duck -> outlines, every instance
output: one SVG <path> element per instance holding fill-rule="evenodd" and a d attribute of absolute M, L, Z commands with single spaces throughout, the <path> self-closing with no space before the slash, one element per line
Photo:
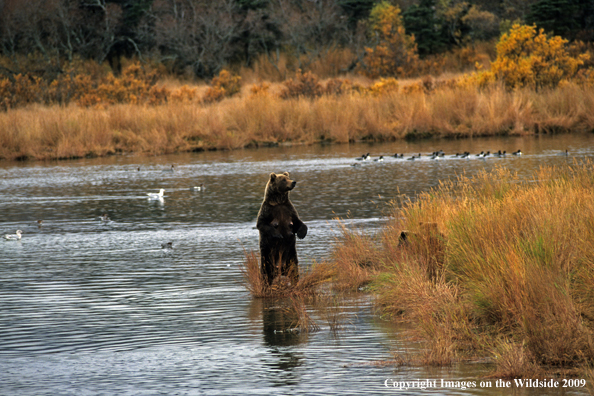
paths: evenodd
<path fill-rule="evenodd" d="M 403 153 L 401 154 L 395 153 L 394 156 L 396 158 L 403 158 L 404 154 Z"/>
<path fill-rule="evenodd" d="M 563 156 L 568 156 L 569 154 L 568 155 L 568 150 L 563 151 L 565 152 L 558 153 L 558 155 Z"/>
<path fill-rule="evenodd" d="M 503 153 L 500 149 L 495 155 L 500 158 L 504 158 L 506 156 L 506 152 L 504 149 Z"/>
<path fill-rule="evenodd" d="M 17 230 L 15 234 L 8 234 L 4 235 L 4 238 L 7 240 L 20 240 L 21 238 L 22 232 L 21 230 Z"/>
<path fill-rule="evenodd" d="M 517 151 L 512 153 L 513 155 L 520 156 L 522 155 L 522 152 L 519 148 Z"/>
<path fill-rule="evenodd" d="M 373 160 L 376 162 L 383 162 L 384 160 L 383 156 L 380 155 L 379 158 Z"/>
<path fill-rule="evenodd" d="M 163 199 L 164 189 L 161 189 L 160 188 L 159 193 L 147 193 L 148 199 L 151 200 L 159 200 Z"/>
<path fill-rule="evenodd" d="M 174 165 L 170 165 L 172 166 L 169 168 L 164 169 L 163 172 L 174 172 Z"/>
<path fill-rule="evenodd" d="M 104 213 L 101 217 L 100 215 L 100 220 L 104 222 L 109 222 L 110 220 L 110 219 L 107 213 Z"/>
<path fill-rule="evenodd" d="M 41 228 L 43 223 L 43 220 L 37 220 L 37 224 L 38 228 Z"/>
<path fill-rule="evenodd" d="M 161 246 L 162 249 L 172 249 L 173 247 L 173 242 L 168 242 L 166 243 L 162 243 Z"/>
<path fill-rule="evenodd" d="M 369 153 L 364 154 L 360 157 L 356 158 L 356 160 L 362 161 L 366 161 L 370 159 L 370 153 L 368 152 Z"/>
<path fill-rule="evenodd" d="M 476 154 L 476 157 L 484 157 L 484 151 L 479 152 L 481 153 Z"/>
<path fill-rule="evenodd" d="M 202 183 L 198 186 L 194 186 L 189 189 L 192 191 L 204 191 L 205 189 L 204 184 Z"/>

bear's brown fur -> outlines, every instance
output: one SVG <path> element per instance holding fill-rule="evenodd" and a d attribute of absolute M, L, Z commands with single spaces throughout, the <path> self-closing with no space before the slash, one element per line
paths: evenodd
<path fill-rule="evenodd" d="M 301 239 L 305 238 L 308 228 L 300 219 L 297 212 L 289 198 L 289 192 L 296 186 L 296 181 L 290 180 L 288 171 L 281 174 L 271 173 L 265 191 L 265 195 L 258 216 L 257 222 L 260 238 L 261 268 L 262 277 L 269 286 L 277 276 L 288 276 L 295 284 L 298 279 L 298 262 L 296 250 L 296 241 L 295 234 Z"/>

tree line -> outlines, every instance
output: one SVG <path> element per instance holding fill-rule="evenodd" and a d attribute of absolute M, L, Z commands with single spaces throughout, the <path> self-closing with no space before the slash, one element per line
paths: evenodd
<path fill-rule="evenodd" d="M 23 63 L 17 60 L 35 53 L 40 73 L 59 72 L 61 62 L 77 58 L 94 60 L 98 63 L 108 62 L 116 73 L 120 70 L 120 58 L 134 56 L 164 64 L 175 73 L 190 72 L 197 77 L 210 78 L 229 64 L 251 65 L 254 60 L 263 56 L 274 66 L 278 64 L 281 53 L 296 57 L 301 69 L 334 48 L 349 48 L 353 55 L 353 61 L 345 71 L 360 65 L 368 49 L 378 45 L 378 30 L 374 28 L 373 9 L 387 4 L 398 7 L 406 34 L 413 35 L 418 53 L 422 57 L 436 54 L 477 41 L 495 38 L 515 21 L 534 24 L 548 32 L 573 40 L 592 41 L 594 37 L 594 0 L 397 0 L 380 2 L 371 0 L 51 0 L 0 0 L 0 55 L 13 61 L 0 67 L 0 73 L 15 75 Z"/>

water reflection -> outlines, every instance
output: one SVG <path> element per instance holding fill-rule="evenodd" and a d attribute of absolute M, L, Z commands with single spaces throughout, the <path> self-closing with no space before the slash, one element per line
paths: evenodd
<path fill-rule="evenodd" d="M 0 163 L 0 236 L 22 229 L 23 240 L 0 243 L 0 393 L 25 395 L 54 394 L 146 394 L 155 392 L 189 394 L 391 394 L 382 386 L 386 378 L 394 375 L 394 367 L 374 366 L 373 361 L 391 358 L 390 349 L 403 350 L 411 346 L 394 331 L 378 325 L 369 304 L 353 307 L 352 323 L 336 338 L 325 324 L 315 333 L 280 332 L 294 321 L 278 301 L 252 299 L 243 286 L 239 266 L 246 250 L 258 249 L 258 232 L 254 225 L 269 173 L 288 171 L 299 183 L 290 197 L 309 228 L 308 237 L 297 242 L 301 266 L 327 257 L 339 229 L 336 216 L 370 234 L 382 226 L 389 201 L 411 197 L 459 174 L 471 175 L 503 165 L 524 177 L 543 164 L 559 164 L 592 155 L 594 148 L 589 135 L 562 136 L 416 142 L 396 142 L 387 144 L 290 147 L 156 157 L 127 156 L 48 163 Z M 398 374 L 409 378 L 431 376 L 455 379 L 478 378 L 484 369 L 458 367 L 433 374 L 422 368 L 401 369 Z M 523 150 L 523 157 L 464 159 L 447 157 L 451 153 Z M 429 153 L 442 149 L 447 155 L 442 159 L 401 160 L 389 156 L 395 153 Z M 384 162 L 369 161 L 356 168 L 350 165 L 366 151 L 374 158 L 384 154 Z M 148 201 L 146 193 L 166 189 L 163 200 Z M 462 394 L 486 393 L 482 390 L 466 390 Z M 196 192 L 191 188 L 203 184 L 207 188 Z M 161 246 L 172 241 L 172 250 Z M 173 164 L 174 171 L 162 172 Z M 106 213 L 111 221 L 100 219 Z"/>

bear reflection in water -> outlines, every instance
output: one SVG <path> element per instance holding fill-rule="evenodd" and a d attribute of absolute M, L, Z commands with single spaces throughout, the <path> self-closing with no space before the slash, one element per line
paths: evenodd
<path fill-rule="evenodd" d="M 285 276 L 293 285 L 299 280 L 295 233 L 300 240 L 306 237 L 308 228 L 300 219 L 297 212 L 289 198 L 289 193 L 296 185 L 296 181 L 290 180 L 288 171 L 281 174 L 271 173 L 265 189 L 265 195 L 258 216 L 257 222 L 260 238 L 261 270 L 263 278 L 268 285 L 272 284 L 274 279 L 280 276 L 282 281 Z"/>

